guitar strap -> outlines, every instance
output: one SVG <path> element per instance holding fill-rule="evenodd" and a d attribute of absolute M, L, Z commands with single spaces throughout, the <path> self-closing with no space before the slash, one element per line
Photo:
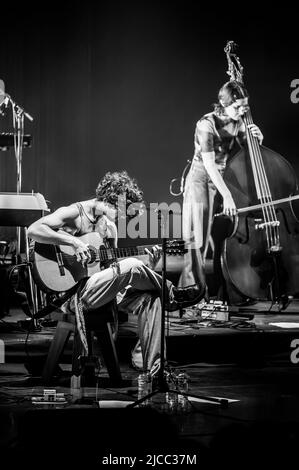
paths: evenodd
<path fill-rule="evenodd" d="M 88 356 L 88 346 L 86 330 L 84 314 L 83 309 L 83 305 L 80 296 L 82 290 L 88 278 L 84 278 L 77 284 L 77 288 L 74 296 L 75 316 L 76 320 L 76 324 L 82 345 L 82 356 Z"/>
<path fill-rule="evenodd" d="M 69 290 L 63 295 L 55 298 L 55 299 L 50 302 L 49 302 L 47 306 L 41 309 L 36 313 L 35 318 L 42 318 L 48 315 L 54 311 L 58 308 L 60 308 L 69 298 L 75 294 L 78 288 L 78 284 L 76 284 Z"/>

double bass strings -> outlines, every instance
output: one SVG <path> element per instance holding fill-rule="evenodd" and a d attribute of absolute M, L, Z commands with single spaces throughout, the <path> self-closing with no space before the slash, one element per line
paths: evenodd
<path fill-rule="evenodd" d="M 266 231 L 267 244 L 269 252 L 270 250 L 279 248 L 279 233 L 278 228 L 279 224 L 274 207 L 272 203 L 272 197 L 260 150 L 257 140 L 248 130 L 247 126 L 253 123 L 252 117 L 249 109 L 244 116 L 244 121 L 246 125 L 247 138 L 249 150 L 257 193 L 257 195 L 261 202 L 261 207 L 265 224 L 264 226 Z"/>

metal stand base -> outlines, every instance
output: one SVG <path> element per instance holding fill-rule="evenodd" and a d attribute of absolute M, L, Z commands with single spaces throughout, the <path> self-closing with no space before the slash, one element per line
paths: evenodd
<path fill-rule="evenodd" d="M 37 332 L 41 331 L 42 328 L 38 321 L 32 318 L 28 318 L 28 319 L 18 321 L 17 324 L 23 329 L 27 331 L 33 332 Z"/>
<path fill-rule="evenodd" d="M 166 243 L 167 239 L 165 234 L 167 233 L 166 224 L 169 214 L 168 212 L 163 214 L 161 210 L 158 210 L 158 216 L 160 221 L 162 238 L 162 284 L 161 307 L 161 338 L 160 343 L 161 347 L 160 354 L 160 368 L 158 372 L 158 384 L 157 389 L 147 395 L 128 405 L 127 408 L 137 406 L 157 394 L 171 392 L 180 395 L 191 396 L 215 402 L 226 406 L 229 400 L 213 398 L 202 395 L 192 395 L 179 392 L 181 391 L 169 389 L 168 385 L 165 378 L 165 353 L 164 349 L 165 333 L 165 323 L 166 301 L 169 295 L 166 295 Z"/>

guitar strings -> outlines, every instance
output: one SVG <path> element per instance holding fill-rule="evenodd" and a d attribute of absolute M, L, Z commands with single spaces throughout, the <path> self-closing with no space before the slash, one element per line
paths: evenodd
<path fill-rule="evenodd" d="M 93 260 L 93 256 L 92 258 L 93 262 L 109 260 L 130 256 L 133 256 L 146 254 L 144 249 L 151 249 L 153 245 L 145 245 L 141 247 L 136 246 L 136 247 L 112 248 L 101 248 L 97 249 L 94 247 L 90 247 L 90 252 L 93 254 L 97 254 Z M 170 244 L 169 250 L 175 252 L 183 250 L 178 246 L 184 244 L 184 241 L 180 241 Z M 77 255 L 73 254 L 73 255 L 63 252 L 63 256 L 67 261 L 72 259 Z"/>

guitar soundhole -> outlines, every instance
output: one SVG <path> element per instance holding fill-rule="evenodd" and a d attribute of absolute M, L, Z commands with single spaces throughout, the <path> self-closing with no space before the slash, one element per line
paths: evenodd
<path fill-rule="evenodd" d="M 89 249 L 91 256 L 91 258 L 89 262 L 87 263 L 90 264 L 91 264 L 95 262 L 97 258 L 97 251 L 94 247 L 90 246 L 89 245 Z"/>

